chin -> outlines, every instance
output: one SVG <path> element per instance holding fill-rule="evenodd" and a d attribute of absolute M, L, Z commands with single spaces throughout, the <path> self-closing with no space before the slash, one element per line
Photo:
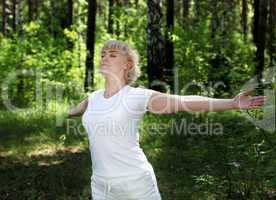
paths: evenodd
<path fill-rule="evenodd" d="M 102 69 L 98 72 L 104 76 L 107 76 L 108 72 L 109 71 L 105 70 Z"/>

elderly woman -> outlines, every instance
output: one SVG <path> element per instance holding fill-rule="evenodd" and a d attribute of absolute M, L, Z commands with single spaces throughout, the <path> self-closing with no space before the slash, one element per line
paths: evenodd
<path fill-rule="evenodd" d="M 138 127 L 143 115 L 147 111 L 159 114 L 167 113 L 207 111 L 222 111 L 232 109 L 246 109 L 258 107 L 263 105 L 265 100 L 265 96 L 251 97 L 249 91 L 242 92 L 232 99 L 217 99 L 200 96 L 184 96 L 167 94 L 144 88 L 139 88 L 130 86 L 137 78 L 140 72 L 138 66 L 138 53 L 128 45 L 123 42 L 115 40 L 110 40 L 105 43 L 102 49 L 101 54 L 100 73 L 105 77 L 105 88 L 93 92 L 83 101 L 69 112 L 69 117 L 74 116 L 82 115 L 82 122 L 88 134 L 92 161 L 92 165 L 93 173 L 91 179 L 92 198 L 95 200 L 159 200 L 161 199 L 154 171 L 152 166 L 148 161 L 143 151 L 139 145 L 139 134 Z"/>

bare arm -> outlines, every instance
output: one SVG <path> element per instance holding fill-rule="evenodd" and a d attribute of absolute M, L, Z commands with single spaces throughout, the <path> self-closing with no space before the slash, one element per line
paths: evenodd
<path fill-rule="evenodd" d="M 238 94 L 238 95 L 231 99 L 219 99 L 201 96 L 195 95 L 189 95 L 183 96 L 177 95 L 173 95 L 162 93 L 156 91 L 152 94 L 148 103 L 148 111 L 159 114 L 168 113 L 174 113 L 183 111 L 190 112 L 207 112 L 211 111 L 215 112 L 228 110 L 233 109 L 244 109 L 255 108 L 264 104 L 265 96 L 252 97 L 249 95 L 250 91 L 242 92 Z"/>
<path fill-rule="evenodd" d="M 74 107 L 69 110 L 68 117 L 80 116 L 81 115 L 84 113 L 87 107 L 88 103 L 88 99 L 86 98 L 75 107 Z"/>

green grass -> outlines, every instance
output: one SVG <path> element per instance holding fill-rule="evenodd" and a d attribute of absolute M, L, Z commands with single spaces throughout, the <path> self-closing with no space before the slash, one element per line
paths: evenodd
<path fill-rule="evenodd" d="M 183 113 L 172 115 L 158 115 L 146 114 L 141 126 L 140 133 L 141 146 L 155 170 L 161 194 L 164 200 L 187 200 L 236 199 L 268 199 L 276 190 L 276 178 L 274 168 L 276 163 L 275 148 L 271 146 L 271 142 L 275 145 L 275 134 L 263 133 L 249 122 L 238 112 L 226 112 L 222 113 L 210 113 L 199 116 Z M 68 133 L 66 128 L 56 126 L 56 118 L 61 118 L 66 109 L 67 105 L 61 104 L 59 109 L 53 105 L 42 111 L 29 109 L 21 112 L 0 111 L 0 200 L 7 200 L 39 199 L 72 200 L 90 199 L 90 189 L 91 163 L 86 134 L 76 134 L 71 129 Z M 177 125 L 184 119 L 189 123 L 207 123 L 207 119 L 223 125 L 223 135 L 196 135 L 182 134 L 186 132 L 185 126 L 179 135 L 170 122 L 174 119 Z M 76 118 L 75 124 L 80 125 L 80 118 Z"/>

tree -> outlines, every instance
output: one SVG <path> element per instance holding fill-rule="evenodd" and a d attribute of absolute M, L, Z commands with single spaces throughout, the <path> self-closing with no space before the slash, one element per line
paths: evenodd
<path fill-rule="evenodd" d="M 23 3 L 22 1 L 18 1 L 17 8 L 18 6 L 18 23 L 17 21 L 18 25 L 18 30 L 19 36 L 22 40 L 23 38 L 24 31 L 23 26 L 24 22 L 23 15 Z"/>
<path fill-rule="evenodd" d="M 229 93 L 231 88 L 230 85 L 231 85 L 229 75 L 231 68 L 231 64 L 230 60 L 233 55 L 231 52 L 227 51 L 232 42 L 229 39 L 233 33 L 235 29 L 234 27 L 236 23 L 235 22 L 236 17 L 234 12 L 236 8 L 235 4 L 231 1 L 222 1 L 218 2 L 214 0 L 211 0 L 210 4 L 211 18 L 211 28 L 210 26 L 211 31 L 210 35 L 211 39 L 211 46 L 210 51 L 214 54 L 209 59 L 210 69 L 208 73 L 208 84 L 211 82 L 217 85 L 224 86 L 222 87 L 217 87 L 213 94 L 214 97 L 220 97 L 227 92 Z"/>
<path fill-rule="evenodd" d="M 164 43 L 160 29 L 162 16 L 160 4 L 160 0 L 147 0 L 148 10 L 148 14 L 147 37 L 147 72 L 149 83 L 149 88 L 151 88 L 160 91 L 164 91 L 166 90 L 164 86 L 167 83 L 162 82 L 163 78 L 164 70 L 165 66 L 164 53 Z"/>
<path fill-rule="evenodd" d="M 219 27 L 219 15 L 218 17 L 219 3 L 215 0 L 211 0 L 210 5 L 211 3 L 211 16 L 212 14 L 211 19 L 211 37 L 213 40 L 213 44 L 216 37 L 217 31 L 217 30 Z"/>
<path fill-rule="evenodd" d="M 109 34 L 113 34 L 113 17 L 114 1 L 112 0 L 107 1 L 109 2 L 108 11 L 109 11 L 108 14 L 108 32 Z"/>
<path fill-rule="evenodd" d="M 186 24 L 187 25 L 189 13 L 190 6 L 190 2 L 191 4 L 190 0 L 183 0 L 183 22 L 184 28 Z"/>
<path fill-rule="evenodd" d="M 2 29 L 3 35 L 6 35 L 7 31 L 7 13 L 6 11 L 7 7 L 6 0 L 2 0 L 2 9 L 3 7 L 2 16 Z"/>
<path fill-rule="evenodd" d="M 13 27 L 13 31 L 16 32 L 17 18 L 17 0 L 13 0 L 13 5 L 12 14 L 13 18 L 12 16 L 13 21 L 13 25 L 12 23 Z"/>
<path fill-rule="evenodd" d="M 73 0 L 68 0 L 67 3 L 67 25 L 66 23 L 67 28 L 68 28 L 70 29 L 73 23 Z"/>
<path fill-rule="evenodd" d="M 269 9 L 269 48 L 270 62 L 270 66 L 275 66 L 276 62 L 276 1 L 274 0 L 270 0 Z"/>
<path fill-rule="evenodd" d="M 115 3 L 115 13 L 114 13 L 116 21 L 115 20 L 115 24 L 116 30 L 115 28 L 115 33 L 118 39 L 120 37 L 121 31 L 120 27 L 120 23 L 119 19 L 121 14 L 121 10 L 120 10 L 123 4 L 125 5 L 127 5 L 123 3 L 125 2 L 118 0 L 116 0 Z"/>
<path fill-rule="evenodd" d="M 73 9 L 74 3 L 73 5 L 73 0 L 68 0 L 67 3 L 67 10 L 66 14 L 67 13 L 66 27 L 69 31 L 70 30 L 72 29 L 73 21 Z M 70 40 L 67 41 L 68 49 L 71 50 L 72 50 L 74 45 L 72 41 Z M 72 66 L 68 66 L 69 68 Z"/>
<path fill-rule="evenodd" d="M 139 0 L 136 0 L 134 1 L 135 5 L 136 10 L 137 9 L 139 4 Z"/>
<path fill-rule="evenodd" d="M 257 80 L 259 84 L 262 84 L 262 73 L 264 69 L 264 55 L 266 39 L 267 24 L 268 4 L 268 0 L 254 0 L 254 19 L 253 36 L 253 40 L 257 48 L 255 56 L 256 66 L 255 73 L 257 76 Z"/>
<path fill-rule="evenodd" d="M 33 12 L 33 0 L 28 0 L 28 16 L 29 22 L 33 20 L 34 19 Z"/>
<path fill-rule="evenodd" d="M 244 41 L 247 41 L 247 35 L 248 29 L 247 25 L 248 21 L 248 5 L 247 0 L 242 0 L 242 9 L 241 20 L 242 30 L 244 38 Z"/>
<path fill-rule="evenodd" d="M 174 0 L 167 0 L 167 7 L 166 16 L 167 14 L 166 22 L 167 20 L 166 28 L 166 32 L 165 37 L 166 35 L 165 42 L 165 48 L 166 56 L 165 60 L 166 64 L 164 71 L 165 70 L 166 81 L 170 87 L 171 91 L 174 91 L 174 81 L 173 77 L 174 61 L 174 48 L 173 39 L 174 19 Z"/>
<path fill-rule="evenodd" d="M 18 17 L 19 33 L 19 37 L 20 41 L 23 41 L 24 37 L 23 26 L 24 22 L 23 17 L 23 3 L 24 2 L 20 1 L 18 3 Z M 24 105 L 25 100 L 24 97 L 24 91 L 26 87 L 26 84 L 24 80 L 24 78 L 21 73 L 18 77 L 17 94 L 20 98 L 19 98 Z M 22 64 L 24 59 L 24 55 L 23 52 L 20 52 L 20 57 L 21 61 L 18 68 L 22 70 L 24 68 Z"/>
<path fill-rule="evenodd" d="M 87 48 L 86 63 L 85 80 L 84 87 L 85 91 L 88 91 L 91 86 L 93 89 L 93 81 L 94 61 L 94 51 L 96 24 L 96 0 L 88 0 L 88 11 L 87 30 L 87 37 L 86 44 Z"/>
<path fill-rule="evenodd" d="M 193 23 L 196 24 L 199 22 L 201 14 L 201 4 L 200 0 L 194 0 L 194 14 L 195 12 L 194 16 Z"/>

